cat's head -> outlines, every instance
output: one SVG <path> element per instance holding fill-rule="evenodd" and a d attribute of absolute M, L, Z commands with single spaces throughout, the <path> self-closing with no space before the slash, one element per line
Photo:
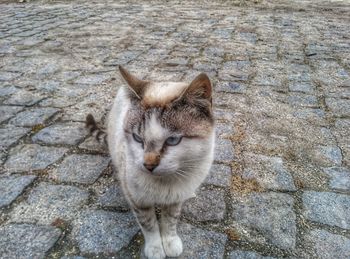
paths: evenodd
<path fill-rule="evenodd" d="M 213 147 L 214 121 L 212 107 L 212 86 L 207 74 L 199 74 L 191 83 L 175 82 L 154 82 L 141 80 L 132 75 L 122 67 L 119 67 L 120 71 L 128 86 L 126 89 L 127 93 L 126 98 L 130 99 L 131 106 L 125 118 L 124 125 L 124 130 L 128 145 L 128 157 L 137 167 L 141 171 L 158 176 L 167 176 L 172 175 L 180 178 L 192 171 L 207 158 Z"/>

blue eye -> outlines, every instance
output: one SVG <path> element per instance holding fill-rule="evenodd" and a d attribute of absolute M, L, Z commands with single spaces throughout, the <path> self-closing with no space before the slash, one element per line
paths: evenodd
<path fill-rule="evenodd" d="M 177 145 L 181 142 L 182 138 L 183 137 L 177 136 L 173 136 L 168 138 L 167 139 L 165 142 L 165 144 L 169 146 L 173 146 Z"/>
<path fill-rule="evenodd" d="M 134 140 L 139 143 L 143 143 L 143 141 L 141 137 L 134 133 L 132 135 Z"/>

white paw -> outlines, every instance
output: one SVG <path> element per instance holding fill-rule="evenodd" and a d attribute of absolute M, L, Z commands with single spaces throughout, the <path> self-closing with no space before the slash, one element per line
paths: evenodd
<path fill-rule="evenodd" d="M 172 257 L 176 257 L 180 255 L 183 251 L 183 245 L 181 240 L 179 236 L 166 236 L 162 238 L 163 244 L 164 249 L 167 256 Z"/>
<path fill-rule="evenodd" d="M 166 255 L 163 248 L 162 244 L 146 244 L 144 250 L 146 258 L 151 259 L 163 259 L 167 256 Z"/>

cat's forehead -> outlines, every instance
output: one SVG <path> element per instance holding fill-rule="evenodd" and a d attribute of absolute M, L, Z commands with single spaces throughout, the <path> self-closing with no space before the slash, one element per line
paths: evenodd
<path fill-rule="evenodd" d="M 182 82 L 152 82 L 146 87 L 142 100 L 143 105 L 149 107 L 163 107 L 167 105 L 179 97 L 188 86 L 188 83 Z"/>

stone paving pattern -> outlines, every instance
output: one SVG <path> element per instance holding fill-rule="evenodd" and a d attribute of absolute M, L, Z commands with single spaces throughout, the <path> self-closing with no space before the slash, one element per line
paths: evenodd
<path fill-rule="evenodd" d="M 91 112 L 102 124 L 117 90 L 122 83 L 116 67 L 121 64 L 140 76 L 161 80 L 191 80 L 200 72 L 205 72 L 213 79 L 215 113 L 217 120 L 217 144 L 215 160 L 211 173 L 194 198 L 184 205 L 179 231 L 184 241 L 184 258 L 350 258 L 350 15 L 350 3 L 346 1 L 225 1 L 191 2 L 111 1 L 78 1 L 14 3 L 0 4 L 0 258 L 140 258 L 143 238 L 122 194 L 105 148 L 94 141 L 83 127 L 85 115 Z"/>

